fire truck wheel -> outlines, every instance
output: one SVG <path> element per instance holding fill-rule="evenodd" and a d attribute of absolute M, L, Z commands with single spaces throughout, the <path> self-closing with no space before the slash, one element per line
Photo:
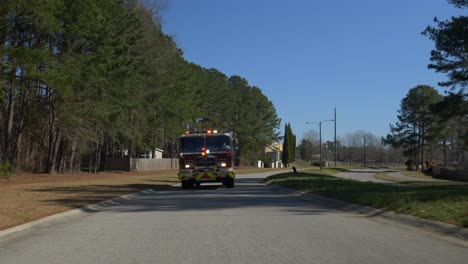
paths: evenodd
<path fill-rule="evenodd" d="M 182 188 L 183 189 L 189 189 L 193 187 L 193 182 L 191 181 L 185 180 L 181 182 Z"/>
<path fill-rule="evenodd" d="M 224 183 L 224 185 L 228 188 L 234 188 L 234 179 L 230 178 L 228 179 L 226 179 Z"/>

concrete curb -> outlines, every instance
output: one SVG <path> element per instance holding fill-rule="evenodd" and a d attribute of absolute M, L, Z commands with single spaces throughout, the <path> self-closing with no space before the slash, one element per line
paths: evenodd
<path fill-rule="evenodd" d="M 118 205 L 124 202 L 142 195 L 153 194 L 156 192 L 152 189 L 147 189 L 142 191 L 112 198 L 111 199 L 92 204 L 76 209 L 71 210 L 56 214 L 43 218 L 7 229 L 0 231 L 0 242 L 26 234 L 30 232 L 38 231 L 45 228 L 49 227 L 53 224 L 61 223 L 81 216 L 85 216 L 105 209 L 113 206 Z"/>
<path fill-rule="evenodd" d="M 265 183 L 273 190 L 284 192 L 292 196 L 296 196 L 308 201 L 312 201 L 322 203 L 341 211 L 356 213 L 371 218 L 381 218 L 394 221 L 428 231 L 452 237 L 463 240 L 468 241 L 468 228 L 466 228 L 437 221 L 429 220 L 416 217 L 383 210 L 351 203 L 321 196 L 301 191 L 290 189 L 273 184 Z"/>

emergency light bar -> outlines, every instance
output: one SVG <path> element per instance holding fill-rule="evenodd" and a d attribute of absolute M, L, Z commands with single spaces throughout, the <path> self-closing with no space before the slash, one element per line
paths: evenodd
<path fill-rule="evenodd" d="M 209 134 L 214 134 L 218 133 L 218 130 L 206 129 L 208 130 L 203 130 L 202 133 Z M 192 133 L 197 133 L 197 131 L 186 130 L 185 133 L 185 135 L 194 134 Z"/>

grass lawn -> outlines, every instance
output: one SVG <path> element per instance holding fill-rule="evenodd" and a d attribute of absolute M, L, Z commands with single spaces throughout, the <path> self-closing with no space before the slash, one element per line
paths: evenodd
<path fill-rule="evenodd" d="M 452 186 L 436 184 L 393 186 L 368 182 L 360 182 L 348 180 L 331 176 L 341 171 L 336 169 L 325 169 L 321 171 L 315 170 L 310 170 L 295 174 L 293 173 L 288 173 L 271 176 L 266 179 L 267 182 L 289 188 L 313 193 L 319 195 L 349 202 L 415 216 L 462 226 L 468 227 L 468 186 Z"/>
<path fill-rule="evenodd" d="M 408 171 L 404 170 L 403 172 L 402 170 L 402 174 L 409 177 L 419 178 L 428 179 L 435 179 L 432 177 L 427 175 L 422 172 L 418 171 Z"/>

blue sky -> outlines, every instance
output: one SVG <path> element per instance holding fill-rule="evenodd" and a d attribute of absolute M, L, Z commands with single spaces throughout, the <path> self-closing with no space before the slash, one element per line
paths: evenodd
<path fill-rule="evenodd" d="M 162 26 L 165 33 L 171 35 L 184 53 L 185 59 L 207 68 L 215 68 L 229 76 L 238 75 L 247 79 L 251 85 L 261 88 L 273 103 L 282 122 L 281 131 L 285 122 L 290 122 L 294 133 L 300 138 L 309 130 L 318 130 L 316 125 L 306 125 L 305 121 L 316 121 L 333 118 L 333 110 L 337 107 L 337 136 L 362 129 L 383 137 L 389 132 L 389 124 L 397 122 L 397 112 L 401 100 L 411 88 L 419 84 L 431 85 L 443 93 L 444 89 L 438 86 L 437 82 L 445 80 L 445 76 L 427 68 L 431 51 L 435 44 L 420 33 L 429 25 L 434 25 L 433 20 L 436 15 L 440 20 L 459 15 L 464 12 L 448 4 L 446 0 L 355 0 L 351 1 L 273 0 L 169 0 L 162 14 Z M 324 140 L 333 138 L 333 123 L 323 123 L 322 132 Z"/>

